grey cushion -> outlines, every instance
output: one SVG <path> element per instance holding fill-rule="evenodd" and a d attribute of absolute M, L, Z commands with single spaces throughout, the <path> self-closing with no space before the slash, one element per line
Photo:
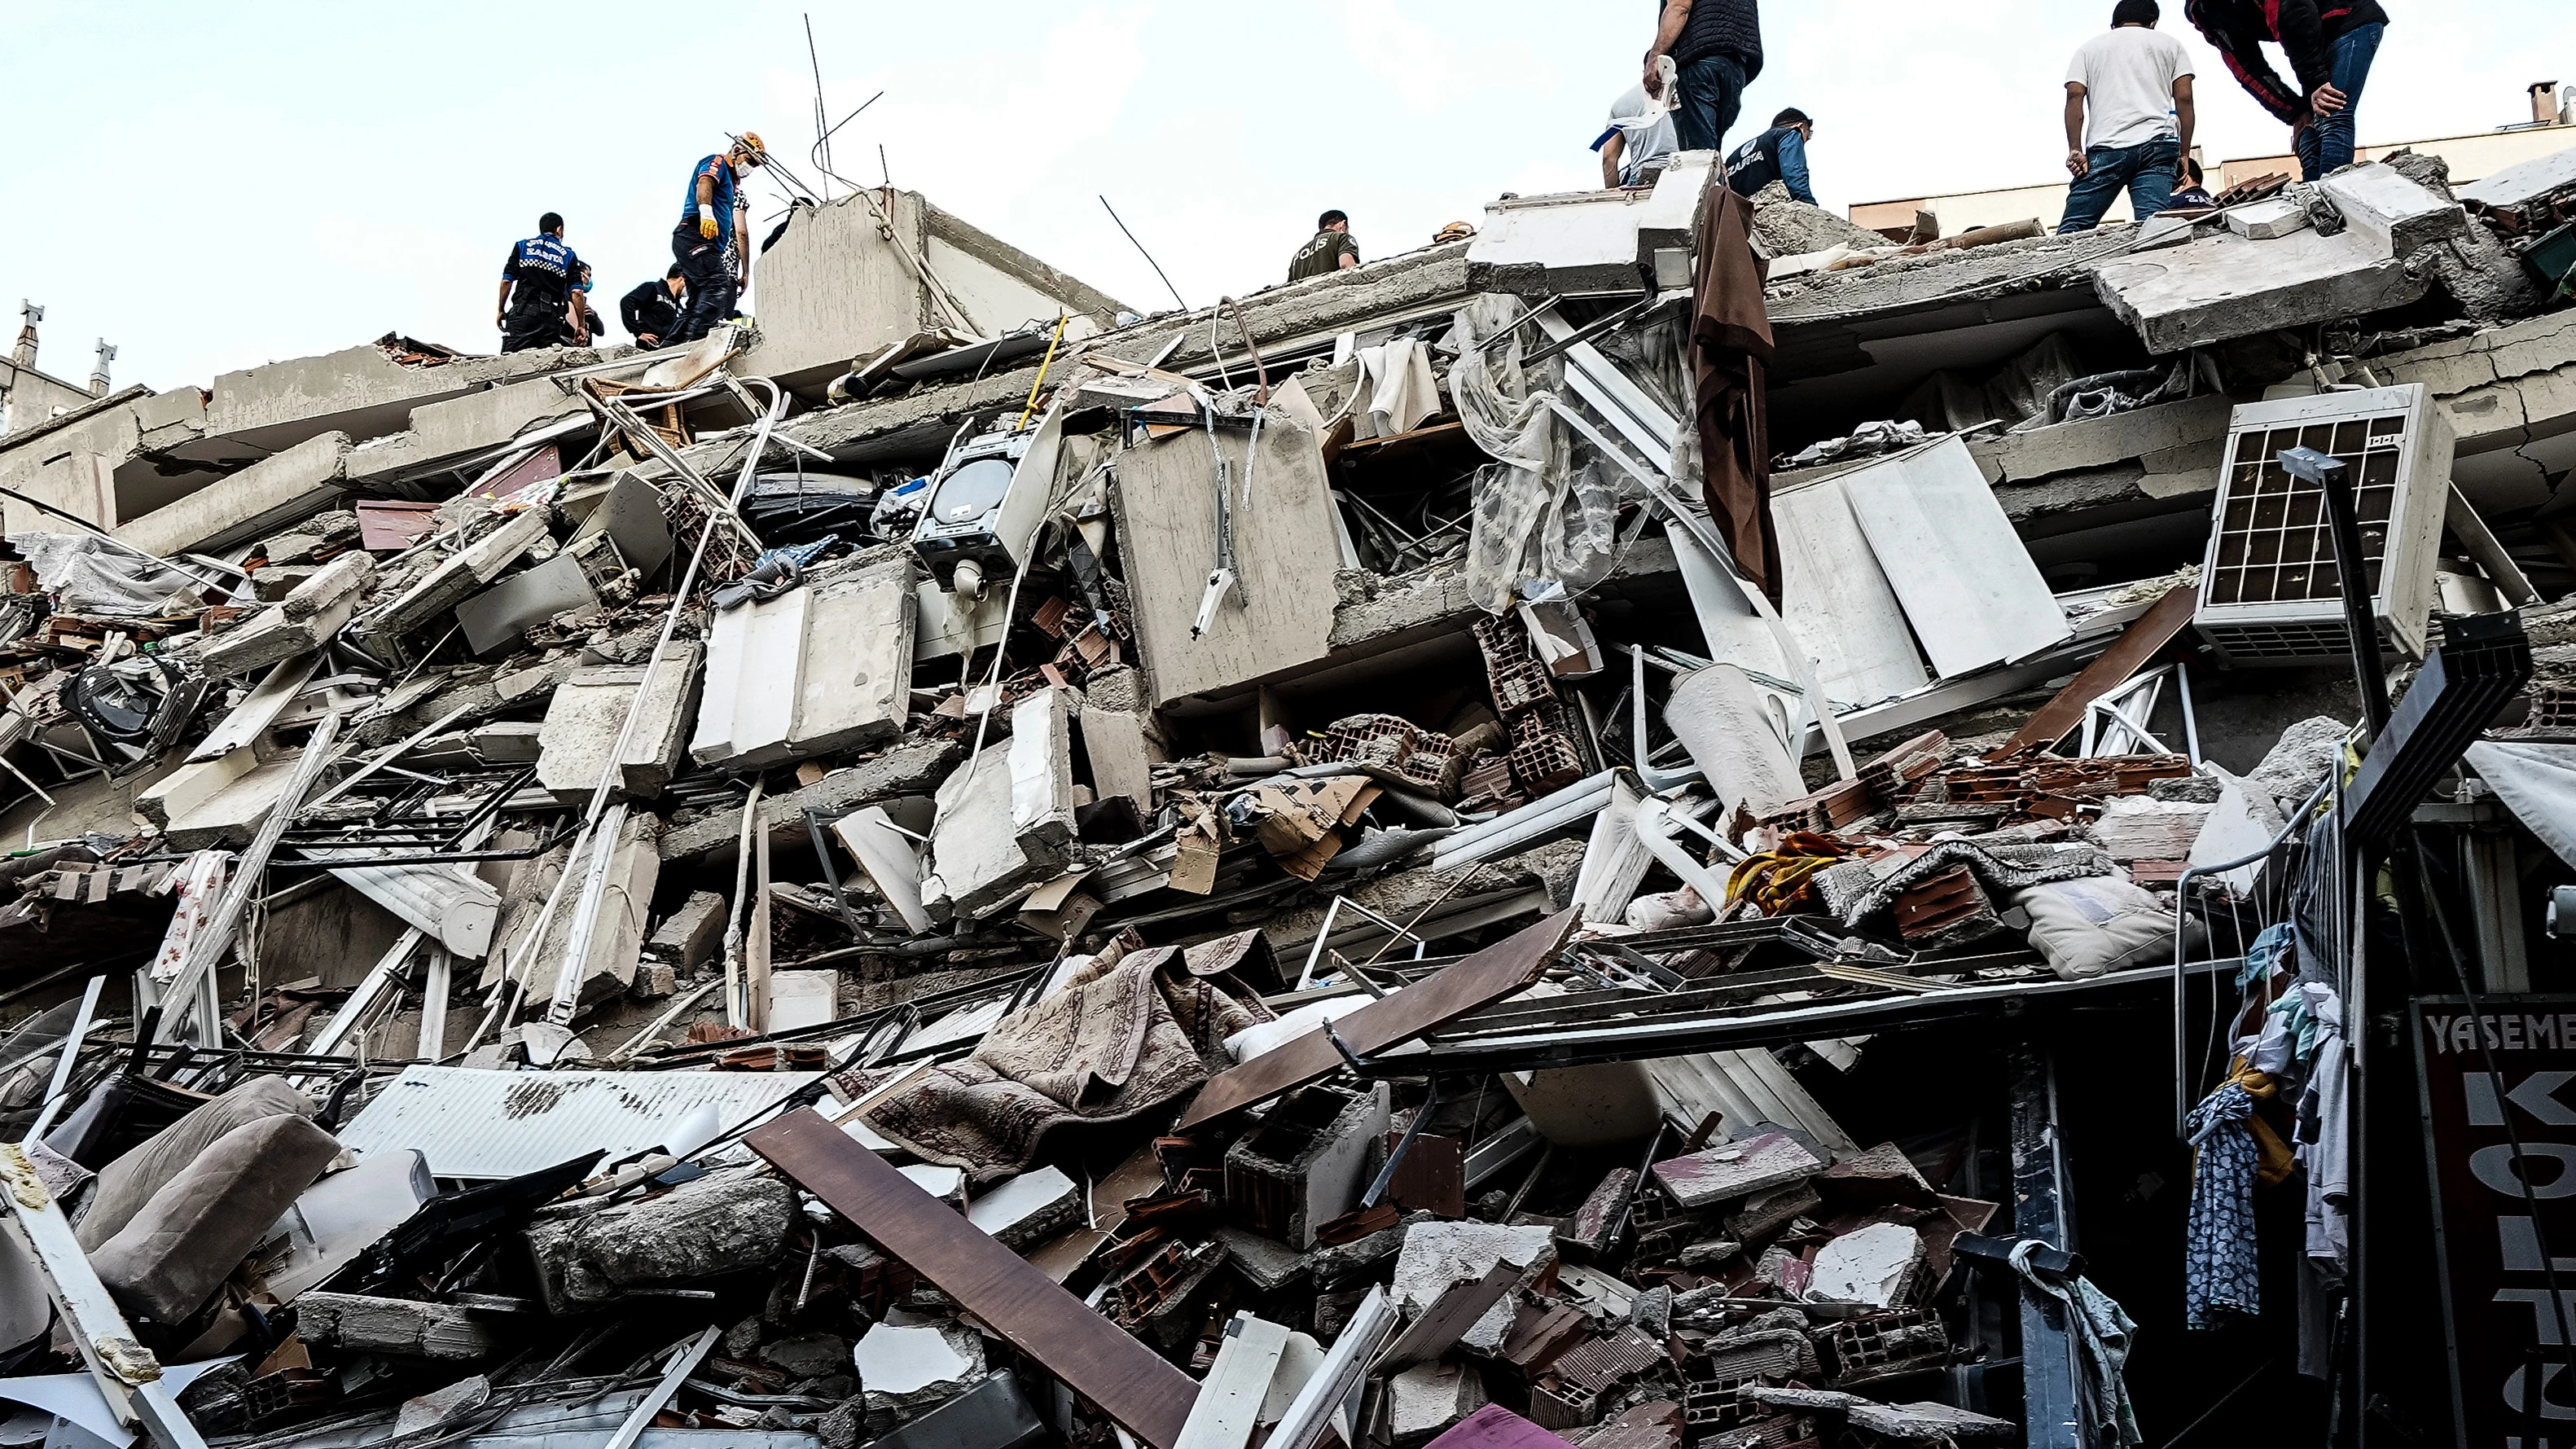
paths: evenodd
<path fill-rule="evenodd" d="M 108 1164 L 99 1174 L 87 1208 L 76 1226 L 76 1237 L 83 1249 L 93 1251 L 119 1233 L 143 1206 L 212 1144 L 243 1125 L 268 1117 L 287 1115 L 310 1118 L 315 1110 L 311 1100 L 280 1077 L 262 1076 L 247 1079 Z"/>
<path fill-rule="evenodd" d="M 203 1306 L 297 1198 L 338 1156 L 342 1148 L 332 1135 L 299 1114 L 273 1114 L 233 1129 L 195 1157 L 111 1238 L 89 1254 L 93 1269 L 127 1312 L 164 1324 L 182 1323 Z"/>

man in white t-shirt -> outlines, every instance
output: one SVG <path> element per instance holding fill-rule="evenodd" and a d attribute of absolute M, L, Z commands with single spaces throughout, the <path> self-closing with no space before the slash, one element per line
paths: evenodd
<path fill-rule="evenodd" d="M 2180 179 L 2194 134 L 2193 63 L 2183 44 L 2155 29 L 2161 14 L 2156 0 L 2119 0 L 2111 31 L 2086 43 L 2076 52 L 2067 77 L 2066 127 L 2070 153 L 2066 165 L 2074 178 L 2059 234 L 2095 229 L 2124 188 L 2129 193 L 2134 217 L 2142 220 L 2163 211 Z"/>
<path fill-rule="evenodd" d="M 1613 189 L 1648 184 L 1662 171 L 1678 148 L 1677 130 L 1669 107 L 1649 98 L 1642 85 L 1632 86 L 1612 107 L 1607 128 L 1592 146 L 1602 161 L 1605 188 Z"/>

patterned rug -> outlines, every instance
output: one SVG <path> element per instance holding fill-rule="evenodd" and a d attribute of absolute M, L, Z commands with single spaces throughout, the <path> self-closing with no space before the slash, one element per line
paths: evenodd
<path fill-rule="evenodd" d="M 916 1085 L 866 1111 L 862 1119 L 880 1135 L 929 1162 L 965 1168 L 978 1187 L 1023 1170 L 1035 1160 L 1047 1135 L 1066 1125 L 1120 1123 L 1166 1106 L 1233 1064 L 1221 1047 L 1226 1036 L 1257 1023 L 1256 1013 L 1190 970 L 1180 949 L 1145 950 L 1077 977 L 1062 991 L 997 1023 L 970 1058 L 926 1072 Z"/>

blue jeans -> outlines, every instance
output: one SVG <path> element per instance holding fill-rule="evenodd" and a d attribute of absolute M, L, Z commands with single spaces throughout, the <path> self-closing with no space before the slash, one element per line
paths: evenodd
<path fill-rule="evenodd" d="M 2176 137 L 2165 137 L 2129 148 L 2094 147 L 2087 150 L 2088 173 L 2072 183 L 2059 235 L 2083 232 L 2095 229 L 2124 188 L 2130 195 L 2134 217 L 2141 222 L 2165 209 L 2178 182 L 2180 146 Z"/>
<path fill-rule="evenodd" d="M 1730 56 L 1710 54 L 1678 67 L 1678 103 L 1672 112 L 1681 151 L 1720 151 L 1725 134 L 1739 117 L 1746 81 L 1742 65 Z"/>
<path fill-rule="evenodd" d="M 2308 116 L 2308 123 L 2296 131 L 2293 149 L 2302 166 L 2302 180 L 2311 182 L 2354 163 L 2357 137 L 2356 113 L 2384 32 L 2384 23 L 2358 26 L 2330 44 L 2331 83 L 2346 96 L 2344 109 L 2330 117 Z"/>

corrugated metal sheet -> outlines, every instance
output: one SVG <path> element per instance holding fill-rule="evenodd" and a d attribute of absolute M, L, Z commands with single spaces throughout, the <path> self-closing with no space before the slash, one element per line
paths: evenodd
<path fill-rule="evenodd" d="M 814 1073 L 629 1072 L 514 1072 L 414 1065 L 388 1085 L 338 1135 L 356 1153 L 413 1147 L 424 1154 L 435 1177 L 453 1179 L 499 1179 L 517 1176 L 603 1148 L 614 1159 L 658 1146 L 680 1118 L 704 1103 L 716 1105 L 721 1131 L 731 1132 L 819 1077 Z"/>

